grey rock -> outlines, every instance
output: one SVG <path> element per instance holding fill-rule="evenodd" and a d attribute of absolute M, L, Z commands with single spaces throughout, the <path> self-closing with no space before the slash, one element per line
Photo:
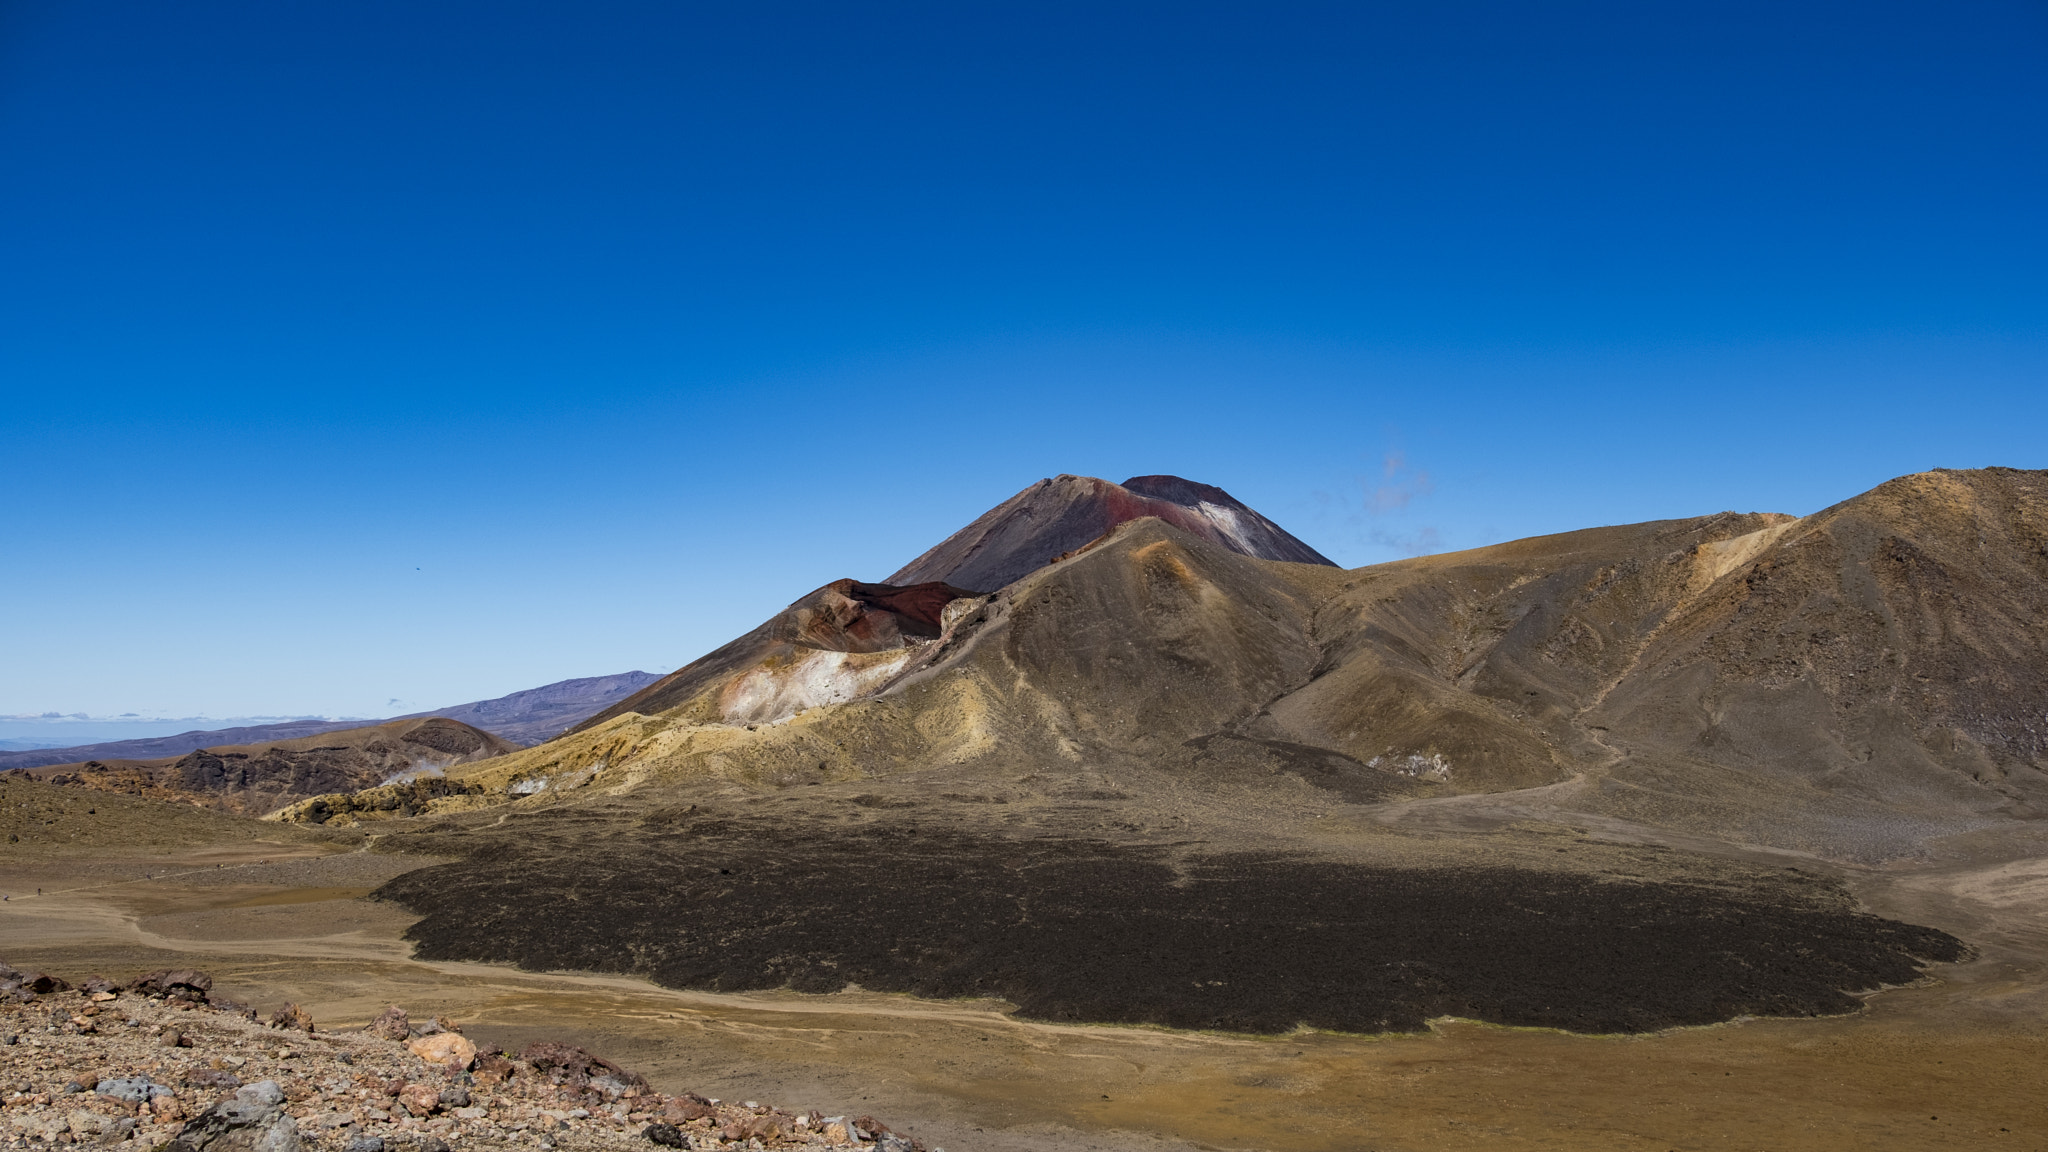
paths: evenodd
<path fill-rule="evenodd" d="M 686 1138 L 677 1126 L 667 1123 L 655 1123 L 647 1126 L 642 1133 L 645 1138 L 654 1143 L 668 1147 L 682 1148 L 687 1146 Z"/>
<path fill-rule="evenodd" d="M 154 1082 L 146 1077 L 132 1077 L 105 1079 L 98 1082 L 95 1089 L 98 1094 L 131 1103 L 143 1103 L 163 1096 L 174 1095 L 174 1089 Z"/>
<path fill-rule="evenodd" d="M 266 1106 L 276 1106 L 284 1101 L 285 1095 L 279 1084 L 273 1080 L 264 1080 L 238 1089 L 235 1094 L 235 1100 L 259 1104 Z"/>
<path fill-rule="evenodd" d="M 281 1110 L 285 1094 L 275 1081 L 266 1080 L 238 1089 L 233 1096 L 225 1098 L 188 1123 L 167 1146 L 168 1152 L 302 1152 L 296 1121 Z"/>
<path fill-rule="evenodd" d="M 378 1137 L 357 1137 L 350 1140 L 346 1147 L 346 1152 L 385 1152 L 385 1141 Z"/>
<path fill-rule="evenodd" d="M 460 1085 L 456 1085 L 442 1090 L 439 1095 L 440 1102 L 445 1107 L 451 1108 L 468 1107 L 471 1103 L 470 1093 L 466 1087 Z"/>

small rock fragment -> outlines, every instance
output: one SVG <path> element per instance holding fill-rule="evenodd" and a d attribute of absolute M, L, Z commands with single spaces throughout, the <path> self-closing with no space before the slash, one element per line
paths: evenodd
<path fill-rule="evenodd" d="M 686 1147 L 686 1138 L 674 1124 L 659 1122 L 649 1125 L 644 1129 L 642 1135 L 651 1142 L 668 1147 L 681 1148 Z"/>
<path fill-rule="evenodd" d="M 402 1041 L 410 1038 L 411 1028 L 407 1014 L 400 1006 L 391 1005 L 364 1029 L 373 1035 L 387 1040 Z"/>
<path fill-rule="evenodd" d="M 401 1089 L 398 1099 L 414 1117 L 424 1117 L 429 1115 L 440 1107 L 440 1094 L 429 1085 L 415 1084 Z"/>
<path fill-rule="evenodd" d="M 687 1095 L 670 1100 L 663 1109 L 663 1118 L 673 1123 L 685 1123 L 697 1119 L 715 1116 L 715 1109 L 701 1098 Z"/>

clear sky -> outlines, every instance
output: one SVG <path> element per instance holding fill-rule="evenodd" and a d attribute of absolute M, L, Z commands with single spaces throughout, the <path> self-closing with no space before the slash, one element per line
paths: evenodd
<path fill-rule="evenodd" d="M 1347 566 L 1597 524 L 1745 509 L 1808 513 L 1899 474 L 1939 466 L 2048 466 L 2048 12 L 2037 0 L 1941 3 L 740 4 L 0 1 L 0 713 L 382 715 L 480 698 L 571 676 L 678 667 L 830 578 L 876 579 L 1042 475 L 1174 473 L 1223 486 Z"/>

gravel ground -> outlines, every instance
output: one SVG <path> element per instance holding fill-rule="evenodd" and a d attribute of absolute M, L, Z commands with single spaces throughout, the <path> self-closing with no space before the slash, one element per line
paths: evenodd
<path fill-rule="evenodd" d="M 365 1032 L 330 1033 L 259 1021 L 240 1005 L 204 1003 L 203 993 L 174 988 L 170 998 L 123 990 L 89 991 L 105 981 L 35 993 L 37 975 L 0 967 L 0 1148 L 50 1149 L 60 1145 L 102 1145 L 129 1152 L 248 1146 L 202 1123 L 214 1106 L 265 1091 L 250 1087 L 273 1081 L 284 1097 L 266 1114 L 288 1116 L 298 1145 L 310 1152 L 437 1152 L 463 1148 L 587 1152 L 599 1150 L 865 1148 L 881 1152 L 925 1152 L 871 1118 L 789 1113 L 760 1103 L 661 1095 L 632 1075 L 568 1045 L 535 1044 L 516 1056 L 479 1052 L 458 1036 L 434 1035 L 447 1020 L 410 1027 L 407 1042 Z M 455 1051 L 449 1063 L 429 1061 L 411 1049 L 433 1042 Z"/>

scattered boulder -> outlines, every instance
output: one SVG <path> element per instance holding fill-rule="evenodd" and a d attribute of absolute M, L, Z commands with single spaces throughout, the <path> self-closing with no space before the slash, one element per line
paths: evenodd
<path fill-rule="evenodd" d="M 408 1016 L 404 1009 L 396 1005 L 391 1005 L 364 1029 L 368 1032 L 385 1040 L 403 1041 L 411 1037 L 412 1031 Z"/>
<path fill-rule="evenodd" d="M 442 1032 L 409 1041 L 406 1048 L 422 1059 L 434 1063 L 467 1069 L 475 1059 L 477 1051 L 473 1043 L 458 1033 Z"/>
<path fill-rule="evenodd" d="M 664 1107 L 663 1119 L 675 1123 L 686 1123 L 693 1120 L 716 1116 L 716 1109 L 704 1098 L 690 1093 L 670 1100 Z"/>
<path fill-rule="evenodd" d="M 161 1097 L 176 1095 L 172 1088 L 155 1082 L 144 1076 L 105 1079 L 98 1082 L 94 1089 L 97 1094 L 128 1103 L 145 1103 Z"/>
<path fill-rule="evenodd" d="M 198 970 L 182 969 L 178 970 L 161 970 L 138 977 L 130 986 L 129 990 L 140 995 L 201 1003 L 207 1003 L 207 995 L 214 983 L 210 975 Z"/>
<path fill-rule="evenodd" d="M 103 976 L 95 974 L 87 979 L 80 987 L 80 991 L 88 994 L 99 995 L 110 995 L 121 991 L 121 985 Z"/>
<path fill-rule="evenodd" d="M 686 1150 L 719 1133 L 757 1149 L 821 1147 L 820 1140 L 877 1152 L 922 1152 L 867 1116 L 872 1134 L 835 1117 L 795 1114 L 750 1102 L 717 1104 L 692 1092 L 671 1096 L 651 1091 L 641 1078 L 577 1046 L 554 1043 L 532 1044 L 516 1061 L 506 1052 L 479 1053 L 451 1019 L 434 1016 L 419 1036 L 400 1008 L 379 1019 L 407 1030 L 405 1041 L 334 1037 L 304 1044 L 265 1040 L 252 1012 L 245 1024 L 215 1003 L 189 999 L 207 994 L 212 979 L 194 970 L 164 970 L 143 976 L 120 995 L 123 1005 L 90 1002 L 115 992 L 88 992 L 70 1025 L 30 1037 L 0 1032 L 0 1046 L 33 1040 L 46 1051 L 28 1054 L 3 1046 L 5 1072 L 97 1065 L 110 1071 L 57 1086 L 62 1074 L 0 1082 L 9 1097 L 0 1144 L 116 1146 L 171 1152 L 440 1152 L 492 1134 L 491 1115 L 509 1099 L 519 1103 L 529 1139 L 567 1140 L 587 1152 L 586 1136 L 602 1137 L 630 1119 L 649 1145 Z M 378 1079 L 360 1070 L 367 1055 L 372 1068 L 390 1068 L 400 1046 L 430 1066 L 400 1060 L 420 1080 Z M 375 1090 L 350 1101 L 322 1089 L 340 1065 L 357 1065 L 338 1082 Z M 288 1090 L 269 1078 L 244 1087 L 236 1073 L 268 1067 L 286 1060 Z M 288 1003 L 273 1024 L 310 1029 L 303 1007 Z M 150 1058 L 142 1045 L 201 1049 L 168 1062 Z M 125 1020 L 112 1053 L 91 1026 Z M 112 1075 L 112 1071 L 168 1067 L 165 1085 L 142 1073 Z M 42 976 L 0 966 L 0 980 Z M 494 1087 L 518 1076 L 521 1082 L 502 1096 Z M 87 986 L 111 984 L 96 976 Z M 248 1055 L 231 1050 L 255 1044 Z"/>
<path fill-rule="evenodd" d="M 647 1088 L 644 1079 L 594 1055 L 579 1047 L 552 1042 L 541 1042 L 529 1046 L 520 1053 L 520 1058 L 533 1066 L 537 1072 L 559 1085 L 572 1088 L 594 1087 L 611 1095 L 621 1094 L 628 1088 Z"/>
<path fill-rule="evenodd" d="M 276 1082 L 268 1080 L 241 1088 L 186 1124 L 167 1146 L 166 1152 L 300 1152 L 301 1145 L 295 1121 L 281 1109 L 286 1095 Z"/>
<path fill-rule="evenodd" d="M 60 978 L 41 972 L 28 972 L 21 975 L 21 986 L 39 995 L 72 990 L 71 985 Z"/>
<path fill-rule="evenodd" d="M 288 1002 L 273 1015 L 269 1023 L 272 1028 L 298 1030 L 311 1034 L 314 1030 L 314 1021 L 310 1014 L 301 1006 L 295 1002 Z"/>

